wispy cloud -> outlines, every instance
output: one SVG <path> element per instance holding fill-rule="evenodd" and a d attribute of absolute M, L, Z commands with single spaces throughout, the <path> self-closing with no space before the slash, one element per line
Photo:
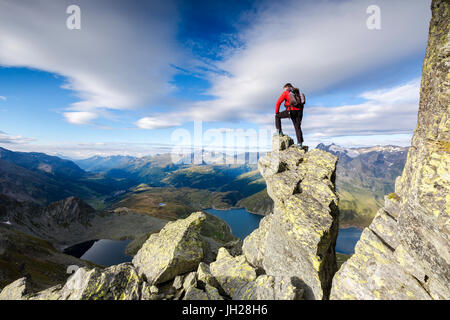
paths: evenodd
<path fill-rule="evenodd" d="M 323 107 L 319 106 L 305 109 L 304 130 L 316 136 L 326 137 L 348 135 L 402 134 L 412 132 L 416 124 L 419 101 L 420 83 L 419 79 L 415 79 L 409 83 L 380 91 L 372 91 L 361 94 L 361 97 L 368 99 L 366 102 L 354 105 L 348 105 L 333 107 Z"/>
<path fill-rule="evenodd" d="M 74 1 L 28 0 L 1 0 L 0 5 L 0 65 L 18 67 L 29 67 L 54 73 L 65 77 L 66 81 L 64 88 L 74 91 L 80 100 L 72 105 L 63 114 L 71 124 L 85 124 L 100 115 L 99 109 L 123 110 L 146 106 L 167 97 L 171 87 L 168 83 L 175 71 L 170 65 L 179 61 L 180 51 L 175 39 L 177 14 L 175 5 L 172 0 L 161 1 L 143 1 L 131 3 L 127 1 L 85 0 L 75 1 L 81 7 L 81 30 L 68 30 L 66 26 L 66 8 Z"/>
<path fill-rule="evenodd" d="M 159 115 L 161 116 L 149 117 L 145 117 L 140 119 L 136 122 L 136 126 L 139 128 L 144 129 L 159 129 L 168 128 L 181 125 L 183 123 L 177 119 L 176 118 L 174 122 L 170 117 L 164 117 L 164 115 Z"/>
<path fill-rule="evenodd" d="M 7 101 L 7 98 L 4 96 L 0 96 L 0 100 L 5 101 Z"/>
<path fill-rule="evenodd" d="M 77 112 L 65 112 L 64 115 L 67 120 L 69 123 L 81 125 L 82 124 L 88 124 L 93 122 L 91 121 L 99 117 L 98 116 L 97 114 L 93 112 L 84 111 L 81 111 Z"/>
<path fill-rule="evenodd" d="M 36 141 L 37 140 L 33 138 L 29 138 L 21 136 L 15 136 L 9 135 L 4 132 L 0 131 L 0 143 L 3 144 L 9 144 L 7 145 L 15 144 L 13 145 L 22 144 L 28 144 L 28 143 Z"/>

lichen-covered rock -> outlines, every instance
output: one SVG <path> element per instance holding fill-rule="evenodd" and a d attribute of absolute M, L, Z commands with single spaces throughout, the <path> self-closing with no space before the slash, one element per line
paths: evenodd
<path fill-rule="evenodd" d="M 68 280 L 64 286 L 59 292 L 58 300 L 136 300 L 140 299 L 143 280 L 138 274 L 134 267 L 131 264 L 125 263 L 101 270 L 96 268 L 89 270 L 82 268 L 78 269 Z"/>
<path fill-rule="evenodd" d="M 336 275 L 333 284 L 331 298 L 367 300 L 382 299 L 397 299 L 401 300 L 412 299 L 431 299 L 428 294 L 414 277 L 404 271 L 395 260 L 394 251 L 381 240 L 374 232 L 367 228 L 362 234 L 356 246 L 354 255 L 348 260 L 344 264 Z"/>
<path fill-rule="evenodd" d="M 212 286 L 208 284 L 206 284 L 204 289 L 210 301 L 211 300 L 224 300 L 224 298 L 220 295 L 219 290 L 215 287 Z"/>
<path fill-rule="evenodd" d="M 152 234 L 137 253 L 133 259 L 133 263 L 141 274 L 145 274 L 148 282 L 152 284 L 159 284 L 173 279 L 178 275 L 190 272 L 196 270 L 200 262 L 211 262 L 215 260 L 218 251 L 221 246 L 228 246 L 233 247 L 235 251 L 240 249 L 240 243 L 236 237 L 232 235 L 231 230 L 225 222 L 209 214 L 201 212 L 197 212 L 184 219 L 180 219 L 169 223 L 158 233 Z"/>
<path fill-rule="evenodd" d="M 263 263 L 265 255 L 265 246 L 260 245 L 266 243 L 273 215 L 271 214 L 264 217 L 260 222 L 259 227 L 244 239 L 243 251 L 248 261 L 254 266 L 260 269 L 264 268 L 263 267 Z"/>
<path fill-rule="evenodd" d="M 197 273 L 195 272 L 190 272 L 184 279 L 183 284 L 183 288 L 186 290 L 190 288 L 191 287 L 196 287 L 197 285 Z"/>
<path fill-rule="evenodd" d="M 219 285 L 217 281 L 211 273 L 210 268 L 210 266 L 205 263 L 201 262 L 198 267 L 197 272 L 197 278 L 199 282 L 203 285 L 207 285 L 207 284 L 214 287 L 218 287 Z"/>
<path fill-rule="evenodd" d="M 251 266 L 243 255 L 235 257 L 231 256 L 225 248 L 221 248 L 218 253 L 217 260 L 210 265 L 210 271 L 219 284 L 221 289 L 227 296 L 234 297 L 235 293 L 249 282 L 256 280 L 256 269 Z"/>
<path fill-rule="evenodd" d="M 0 300 L 22 300 L 28 293 L 27 283 L 27 279 L 25 277 L 17 280 L 5 287 L 0 293 Z"/>
<path fill-rule="evenodd" d="M 23 300 L 135 300 L 144 299 L 151 296 L 144 291 L 148 289 L 145 282 L 138 274 L 134 267 L 128 263 L 118 265 L 103 269 L 94 268 L 90 270 L 85 268 L 80 268 L 68 279 L 64 285 L 58 285 L 36 293 L 28 293 L 26 289 L 27 285 L 26 278 L 19 279 L 10 285 L 4 288 L 1 294 L 1 298 L 9 298 Z"/>
<path fill-rule="evenodd" d="M 248 283 L 237 291 L 237 292 L 232 298 L 236 300 L 300 300 L 303 294 L 303 289 L 297 288 L 294 284 L 294 279 L 289 277 L 284 277 L 280 276 L 276 277 L 267 275 L 261 275 L 254 281 Z"/>
<path fill-rule="evenodd" d="M 243 251 L 248 261 L 257 268 L 264 270 L 266 274 L 275 276 L 282 275 L 302 279 L 305 299 L 326 299 L 330 291 L 332 278 L 337 268 L 334 248 L 338 231 L 338 199 L 334 185 L 337 157 L 327 152 L 316 149 L 306 152 L 293 144 L 292 139 L 287 136 L 274 136 L 273 143 L 274 150 L 259 160 L 258 167 L 267 184 L 267 192 L 274 202 L 274 212 L 263 219 L 256 230 L 244 240 Z"/>
<path fill-rule="evenodd" d="M 184 280 L 185 275 L 179 275 L 177 276 L 176 276 L 172 284 L 173 287 L 177 290 L 179 290 L 183 288 Z"/>
<path fill-rule="evenodd" d="M 423 74 L 417 127 L 414 134 L 403 174 L 396 181 L 395 192 L 385 197 L 385 208 L 380 210 L 370 226 L 364 232 L 355 249 L 355 253 L 341 268 L 334 278 L 331 299 L 450 299 L 450 118 L 450 23 L 450 3 L 445 0 L 433 0 L 427 52 L 423 65 Z"/>
<path fill-rule="evenodd" d="M 141 274 L 145 274 L 148 282 L 152 284 L 156 284 L 171 280 L 178 275 L 195 270 L 204 257 L 204 250 L 205 246 L 203 241 L 200 237 L 201 224 L 206 218 L 205 214 L 199 212 L 191 214 L 188 218 L 168 223 L 159 233 L 151 235 L 133 259 L 133 263 Z"/>
<path fill-rule="evenodd" d="M 206 292 L 200 289 L 194 287 L 190 287 L 186 292 L 184 298 L 183 296 L 183 300 L 210 300 Z"/>

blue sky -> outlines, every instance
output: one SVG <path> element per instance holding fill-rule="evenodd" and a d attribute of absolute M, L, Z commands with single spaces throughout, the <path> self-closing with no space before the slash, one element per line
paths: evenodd
<path fill-rule="evenodd" d="M 173 134 L 182 130 L 193 134 L 194 121 L 202 121 L 203 130 L 213 129 L 224 133 L 227 129 L 272 130 L 275 101 L 281 93 L 283 83 L 292 82 L 308 96 L 303 125 L 306 143 L 312 147 L 321 142 L 352 146 L 383 145 L 387 144 L 408 145 L 416 123 L 422 62 L 425 54 L 431 1 L 418 0 L 408 1 L 407 7 L 404 0 L 290 1 L 105 1 L 0 0 L 0 146 L 13 150 L 38 151 L 78 158 L 95 155 L 121 154 L 142 155 L 170 150 L 174 143 Z M 81 8 L 81 30 L 69 30 L 66 26 L 66 7 L 75 3 Z M 366 25 L 368 5 L 380 6 L 381 30 L 369 30 Z M 292 123 L 283 121 L 285 131 L 293 136 Z"/>

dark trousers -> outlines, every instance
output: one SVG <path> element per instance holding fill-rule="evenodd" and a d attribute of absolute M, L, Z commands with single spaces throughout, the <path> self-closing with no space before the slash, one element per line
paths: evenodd
<path fill-rule="evenodd" d="M 297 138 L 297 142 L 299 143 L 303 143 L 303 136 L 301 128 L 301 124 L 303 116 L 303 110 L 294 110 L 290 111 L 286 110 L 275 115 L 275 122 L 276 128 L 279 132 L 281 129 L 281 119 L 284 118 L 289 118 L 292 120 L 295 130 Z"/>

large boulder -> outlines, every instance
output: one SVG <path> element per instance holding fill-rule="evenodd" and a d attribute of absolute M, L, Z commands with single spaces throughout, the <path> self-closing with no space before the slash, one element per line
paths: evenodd
<path fill-rule="evenodd" d="M 385 197 L 385 207 L 380 210 L 370 226 L 365 229 L 353 255 L 342 267 L 334 278 L 331 299 L 450 299 L 450 147 L 450 40 L 450 3 L 446 0 L 433 0 L 427 52 L 423 65 L 423 74 L 417 127 L 414 134 L 403 174 L 396 181 L 395 192 Z"/>
<path fill-rule="evenodd" d="M 59 300 L 136 300 L 140 299 L 143 287 L 145 291 L 146 285 L 135 269 L 131 264 L 125 263 L 100 270 L 96 268 L 90 270 L 83 268 L 78 269 L 68 280 L 59 293 Z"/>
<path fill-rule="evenodd" d="M 273 214 L 266 216 L 261 222 L 259 227 L 244 240 L 243 251 L 247 259 L 251 264 L 269 275 L 275 276 L 282 275 L 296 278 L 303 286 L 305 299 L 326 299 L 329 295 L 332 278 L 336 270 L 335 246 L 338 230 L 338 199 L 335 189 L 335 176 L 337 157 L 323 150 L 315 149 L 308 152 L 295 146 L 291 138 L 287 136 L 273 136 L 273 151 L 261 158 L 258 163 L 258 167 L 267 184 L 267 192 L 274 202 L 274 209 Z"/>
<path fill-rule="evenodd" d="M 173 222 L 169 222 L 159 233 L 151 235 L 138 252 L 133 259 L 133 263 L 141 274 L 145 275 L 149 283 L 156 284 L 170 280 L 181 274 L 195 270 L 204 257 L 205 244 L 200 237 L 200 228 L 202 221 L 206 220 L 206 215 L 202 213 L 195 213 L 184 219 Z"/>
<path fill-rule="evenodd" d="M 218 251 L 221 246 L 228 246 L 240 251 L 234 247 L 240 248 L 240 243 L 237 238 L 233 236 L 229 227 L 225 222 L 211 215 L 201 212 L 195 212 L 185 219 L 181 219 L 173 222 L 169 222 L 159 233 L 152 234 L 135 256 L 133 262 L 140 274 L 145 274 L 147 281 L 151 284 L 159 284 L 173 279 L 177 276 L 188 272 L 196 270 L 200 262 L 210 262 L 215 260 Z"/>

